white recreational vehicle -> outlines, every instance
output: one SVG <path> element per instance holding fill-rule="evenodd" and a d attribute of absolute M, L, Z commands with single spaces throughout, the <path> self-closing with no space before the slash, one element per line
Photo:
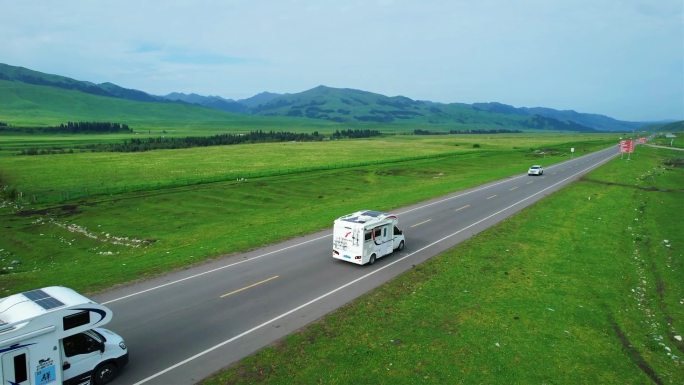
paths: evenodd
<path fill-rule="evenodd" d="M 63 287 L 48 287 L 0 298 L 0 376 L 3 385 L 16 385 L 103 384 L 111 380 L 128 361 L 128 351 L 122 338 L 109 330 L 99 328 L 112 320 L 112 312 L 104 306 L 96 303 L 71 289 Z"/>
<path fill-rule="evenodd" d="M 398 220 L 395 215 L 377 211 L 363 210 L 339 218 L 334 221 L 333 244 L 332 258 L 343 260 L 361 265 L 366 264 L 373 264 L 376 260 L 397 250 L 403 249 L 405 242 L 403 232 L 397 226 Z"/>

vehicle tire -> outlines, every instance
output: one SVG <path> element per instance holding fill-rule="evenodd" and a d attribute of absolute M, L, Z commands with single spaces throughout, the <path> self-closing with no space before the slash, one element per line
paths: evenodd
<path fill-rule="evenodd" d="M 405 241 L 401 241 L 397 249 L 395 250 L 399 251 L 403 250 L 405 245 L 404 242 Z"/>
<path fill-rule="evenodd" d="M 111 362 L 105 362 L 105 363 L 98 365 L 93 372 L 92 377 L 94 385 L 101 385 L 106 384 L 116 377 L 118 370 L 117 366 Z"/>
<path fill-rule="evenodd" d="M 370 257 L 368 264 L 371 265 L 373 265 L 375 263 L 376 259 L 376 255 L 374 254 L 373 253 Z"/>

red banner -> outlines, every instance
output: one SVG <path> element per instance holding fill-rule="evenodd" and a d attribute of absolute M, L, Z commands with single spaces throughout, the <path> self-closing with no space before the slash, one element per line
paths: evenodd
<path fill-rule="evenodd" d="M 621 140 L 620 143 L 620 152 L 623 153 L 630 153 L 634 152 L 634 141 L 632 140 Z"/>

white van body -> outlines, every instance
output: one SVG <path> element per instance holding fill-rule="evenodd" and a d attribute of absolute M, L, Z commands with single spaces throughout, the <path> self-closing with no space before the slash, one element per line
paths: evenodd
<path fill-rule="evenodd" d="M 397 227 L 398 219 L 396 215 L 372 210 L 362 210 L 339 218 L 334 221 L 333 244 L 333 258 L 350 262 L 361 265 L 374 263 L 376 259 L 390 254 L 394 251 L 403 249 L 405 242 L 403 231 Z"/>
<path fill-rule="evenodd" d="M 112 311 L 69 288 L 53 286 L 13 295 L 0 299 L 0 376 L 3 385 L 103 384 L 111 380 L 128 361 L 128 351 L 122 338 L 109 330 L 99 328 L 112 320 Z"/>

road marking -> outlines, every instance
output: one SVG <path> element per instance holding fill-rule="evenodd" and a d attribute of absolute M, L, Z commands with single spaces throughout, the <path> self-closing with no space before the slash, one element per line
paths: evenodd
<path fill-rule="evenodd" d="M 528 185 L 533 183 L 533 181 L 528 181 L 526 184 Z"/>
<path fill-rule="evenodd" d="M 322 236 L 299 243 L 282 248 L 247 259 L 226 265 L 203 272 L 196 274 L 160 285 L 143 290 L 127 295 L 104 302 L 100 304 L 107 304 L 115 302 L 162 288 L 168 286 L 209 274 L 218 271 L 241 264 L 252 261 L 293 248 L 317 241 L 332 236 L 332 234 L 329 234 Z"/>
<path fill-rule="evenodd" d="M 470 207 L 470 204 L 468 204 L 466 205 L 461 207 L 454 210 L 454 211 L 458 212 L 459 211 L 467 208 Z"/>
<path fill-rule="evenodd" d="M 332 236 L 332 234 L 328 234 L 266 253 L 254 257 L 199 273 L 193 275 L 136 292 L 104 302 L 100 304 L 108 304 L 152 291 L 168 286 L 199 277 L 218 271 L 267 256 L 323 239 Z M 526 173 L 521 175 L 489 184 L 445 198 L 400 212 L 396 215 L 401 215 L 418 210 L 464 196 L 472 193 L 488 189 L 489 188 L 518 179 L 528 177 Z M 590 162 L 584 157 L 582 158 L 570 159 L 556 165 L 548 167 L 547 169 L 558 167 L 563 164 L 574 163 L 581 164 Z M 598 152 L 586 155 L 587 157 L 591 156 L 592 158 L 597 154 L 610 151 L 616 151 L 615 154 L 619 154 L 617 145 Z M 526 183 L 529 184 L 533 183 L 533 180 Z"/>
<path fill-rule="evenodd" d="M 489 197 L 485 198 L 488 200 L 495 198 L 497 195 L 495 195 L 497 194 L 493 195 Z"/>
<path fill-rule="evenodd" d="M 358 282 L 389 268 L 394 265 L 401 262 L 422 251 L 448 239 L 508 210 L 513 207 L 565 182 L 589 170 L 597 167 L 617 156 L 617 153 L 612 156 L 603 160 L 557 182 L 504 208 L 457 231 L 427 245 L 394 261 L 376 269 L 347 283 L 336 288 L 294 308 L 224 341 L 194 355 L 133 384 L 134 385 L 140 385 L 158 377 L 226 345 L 269 325 L 298 311 L 310 305 L 320 301 Z"/>
<path fill-rule="evenodd" d="M 220 298 L 224 298 L 226 297 L 240 292 L 251 288 L 267 282 L 275 279 L 279 277 L 277 275 L 261 281 L 242 288 L 240 289 L 235 290 L 231 292 L 221 295 Z"/>
<path fill-rule="evenodd" d="M 518 189 L 518 186 L 515 186 L 509 189 L 511 191 Z"/>
<path fill-rule="evenodd" d="M 432 220 L 430 219 L 428 219 L 424 221 L 413 225 L 409 227 L 413 228 L 429 222 Z"/>

